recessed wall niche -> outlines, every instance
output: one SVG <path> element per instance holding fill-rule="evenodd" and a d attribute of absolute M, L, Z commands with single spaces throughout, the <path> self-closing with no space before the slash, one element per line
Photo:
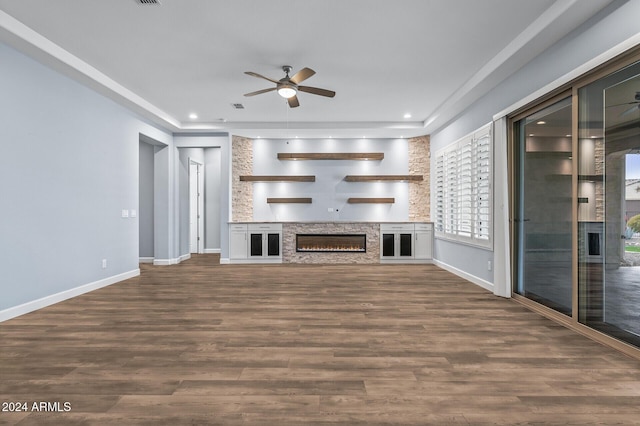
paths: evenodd
<path fill-rule="evenodd" d="M 320 221 L 373 221 L 429 221 L 429 136 L 407 139 L 251 139 L 234 136 L 232 142 L 232 221 L 281 222 Z M 347 175 L 422 175 L 424 179 L 408 182 L 350 182 L 345 179 Z M 315 176 L 315 182 L 299 182 L 273 181 L 251 182 L 247 176 Z M 394 203 L 350 203 L 349 199 L 394 200 Z M 273 202 L 273 199 L 312 199 L 311 203 L 295 203 Z M 292 159 L 292 153 L 296 157 L 302 154 L 303 160 Z"/>

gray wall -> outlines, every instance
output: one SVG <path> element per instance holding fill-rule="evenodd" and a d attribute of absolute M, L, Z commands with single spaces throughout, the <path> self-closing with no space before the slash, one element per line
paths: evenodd
<path fill-rule="evenodd" d="M 640 14 L 640 1 L 617 1 L 613 2 L 591 19 L 530 62 L 468 108 L 460 115 L 449 123 L 431 134 L 432 160 L 435 152 L 450 143 L 491 121 L 494 115 L 549 84 L 639 32 L 638 18 Z M 486 261 L 493 260 L 493 252 L 437 239 L 434 246 L 434 255 L 436 259 L 475 277 L 488 281 L 493 283 L 493 272 L 488 270 Z M 502 160 L 494 165 L 496 170 L 506 168 L 505 157 L 501 152 L 497 157 Z M 503 142 L 493 149 L 507 151 Z M 493 243 L 505 245 L 507 241 L 501 240 Z"/>
<path fill-rule="evenodd" d="M 138 209 L 138 162 L 140 132 L 167 144 L 172 144 L 172 135 L 146 123 L 119 105 L 5 45 L 0 43 L 0 140 L 2 144 L 0 159 L 0 199 L 3 207 L 0 214 L 0 268 L 2 275 L 0 282 L 0 312 L 21 305 L 138 270 L 139 246 L 138 218 L 121 218 L 121 210 Z M 102 259 L 107 259 L 107 269 L 102 269 Z"/>
<path fill-rule="evenodd" d="M 141 141 L 139 143 L 139 203 L 138 210 L 139 232 L 139 257 L 154 258 L 154 155 L 155 147 L 148 143 Z"/>

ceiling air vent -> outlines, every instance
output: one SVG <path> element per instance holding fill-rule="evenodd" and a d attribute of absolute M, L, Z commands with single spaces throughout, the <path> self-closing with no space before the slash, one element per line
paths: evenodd
<path fill-rule="evenodd" d="M 143 5 L 160 5 L 160 1 L 158 0 L 135 0 L 136 2 L 137 3 Z"/>
<path fill-rule="evenodd" d="M 243 104 L 239 103 L 232 103 L 232 107 L 235 109 L 243 109 L 245 108 Z"/>

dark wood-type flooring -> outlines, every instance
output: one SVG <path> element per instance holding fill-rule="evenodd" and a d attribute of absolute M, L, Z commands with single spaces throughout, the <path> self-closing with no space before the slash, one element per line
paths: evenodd
<path fill-rule="evenodd" d="M 156 267 L 143 264 L 140 276 L 0 324 L 0 402 L 49 402 L 70 403 L 71 412 L 0 412 L 0 424 L 41 425 L 69 425 L 332 424 L 356 425 L 397 424 L 640 424 L 640 363 L 531 312 L 513 300 L 503 299 L 432 265 L 218 265 L 212 255 L 201 255 L 179 265 Z"/>

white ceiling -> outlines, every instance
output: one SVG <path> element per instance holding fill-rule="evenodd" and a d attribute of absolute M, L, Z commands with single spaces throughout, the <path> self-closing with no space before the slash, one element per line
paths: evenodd
<path fill-rule="evenodd" d="M 288 131 L 307 136 L 412 136 L 428 133 L 449 120 L 513 72 L 605 6 L 611 0 L 300 0 L 295 2 L 280 0 L 160 0 L 161 5 L 139 5 L 136 0 L 0 0 L 0 39 L 20 49 L 91 86 L 173 131 L 229 130 L 249 136 L 292 136 Z M 275 79 L 283 77 L 281 65 L 293 65 L 294 72 L 306 66 L 318 73 L 303 84 L 337 91 L 332 99 L 300 92 L 300 108 L 290 109 L 275 92 L 244 98 L 244 93 L 270 87 L 270 82 L 245 75 L 243 71 L 253 71 Z M 233 110 L 231 103 L 243 103 L 245 110 Z M 189 119 L 189 113 L 198 113 L 198 120 Z"/>

